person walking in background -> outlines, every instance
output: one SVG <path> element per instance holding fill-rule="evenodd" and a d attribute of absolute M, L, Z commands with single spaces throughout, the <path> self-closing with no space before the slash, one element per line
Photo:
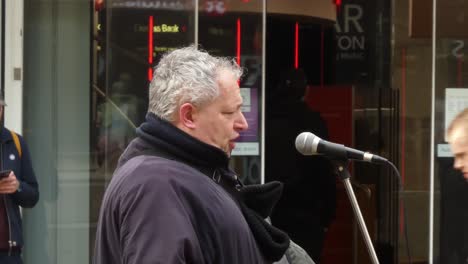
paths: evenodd
<path fill-rule="evenodd" d="M 447 141 L 449 142 L 451 150 L 454 156 L 454 168 L 462 172 L 464 177 L 468 182 L 468 108 L 466 108 L 458 114 L 451 122 L 447 130 Z"/>
<path fill-rule="evenodd" d="M 0 113 L 1 131 L 0 164 L 1 168 L 0 191 L 0 263 L 5 264 L 18 264 L 23 263 L 21 257 L 21 252 L 24 244 L 22 230 L 22 221 L 19 207 L 28 208 L 34 207 L 38 201 L 39 195 L 38 184 L 34 173 L 28 148 L 23 138 L 14 132 L 9 130 L 3 126 L 3 115 L 5 103 L 2 97 L 0 99 Z"/>
<path fill-rule="evenodd" d="M 294 143 L 297 136 L 302 132 L 309 131 L 324 139 L 328 139 L 328 130 L 325 122 L 319 113 L 311 109 L 304 100 L 307 84 L 306 75 L 302 69 L 292 69 L 285 72 L 274 89 L 271 89 L 270 94 L 266 101 L 266 119 L 265 124 L 266 128 L 265 143 L 265 176 L 267 181 L 276 180 L 284 182 L 284 192 L 272 214 L 272 224 L 287 232 L 294 241 L 305 250 L 319 264 L 327 230 L 335 217 L 336 207 L 336 179 L 332 162 L 325 156 L 304 156 L 297 151 Z"/>
<path fill-rule="evenodd" d="M 446 208 L 441 210 L 442 221 L 447 217 L 447 223 L 442 227 L 441 237 L 445 238 L 446 244 L 442 245 L 444 257 L 447 263 L 468 264 L 468 228 L 466 224 L 468 221 L 468 213 L 466 201 L 468 201 L 468 111 L 468 107 L 458 113 L 451 122 L 446 132 L 446 138 L 449 144 L 454 157 L 453 168 L 460 171 L 464 180 L 456 178 L 451 180 L 457 183 L 449 191 L 450 195 L 445 194 L 445 200 L 448 197 L 452 198 L 449 205 L 445 205 Z M 445 175 L 445 177 L 451 177 L 456 176 L 453 173 Z M 444 197 L 444 193 L 440 194 Z"/>
<path fill-rule="evenodd" d="M 282 231 L 272 226 L 265 220 L 270 214 L 282 191 L 282 183 L 274 182 L 262 185 L 244 186 L 229 165 L 231 153 L 241 132 L 247 129 L 248 125 L 241 109 L 243 101 L 238 83 L 243 71 L 235 62 L 226 58 L 212 56 L 191 46 L 172 51 L 163 56 L 155 70 L 149 93 L 149 107 L 145 122 L 137 128 L 137 138 L 132 140 L 120 158 L 115 172 L 103 198 L 97 229 L 93 262 L 97 264 L 142 263 L 215 263 L 250 264 L 272 263 L 282 259 L 290 244 L 289 237 Z"/>

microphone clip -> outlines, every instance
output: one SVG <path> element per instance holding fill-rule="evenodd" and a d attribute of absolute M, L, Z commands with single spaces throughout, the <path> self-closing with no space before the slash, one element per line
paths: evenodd
<path fill-rule="evenodd" d="M 348 160 L 350 159 L 334 159 L 332 162 L 335 168 L 335 173 L 341 180 L 350 179 L 351 176 L 348 169 L 350 161 Z"/>

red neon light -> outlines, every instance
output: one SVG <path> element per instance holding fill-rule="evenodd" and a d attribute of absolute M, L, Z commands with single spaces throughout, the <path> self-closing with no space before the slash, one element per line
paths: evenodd
<path fill-rule="evenodd" d="M 104 0 L 96 0 L 95 3 L 95 11 L 101 11 L 104 7 Z"/>
<path fill-rule="evenodd" d="M 334 4 L 335 4 L 336 12 L 339 13 L 341 9 L 342 1 L 343 0 L 333 0 Z"/>
<path fill-rule="evenodd" d="M 151 81 L 152 79 L 152 74 L 153 54 L 154 46 L 153 39 L 153 35 L 154 21 L 153 16 L 149 16 L 148 27 L 148 62 L 149 66 L 148 73 L 148 80 Z"/>
<path fill-rule="evenodd" d="M 406 48 L 402 48 L 401 55 L 401 69 L 402 67 L 401 76 L 401 136 L 402 134 L 401 141 L 401 171 L 400 169 L 402 184 L 406 183 L 405 182 L 405 160 L 406 160 L 405 156 L 406 150 L 405 151 L 406 145 L 406 119 L 405 121 L 406 113 L 406 61 Z"/>
<path fill-rule="evenodd" d="M 154 23 L 153 16 L 149 16 L 148 31 L 148 63 L 151 65 L 153 62 L 153 31 Z"/>
<path fill-rule="evenodd" d="M 299 26 L 298 22 L 296 22 L 295 27 L 295 61 L 294 65 L 295 69 L 298 69 L 299 65 Z"/>
<path fill-rule="evenodd" d="M 241 62 L 240 58 L 241 60 L 241 21 L 239 17 L 237 20 L 237 44 L 236 49 L 237 59 L 237 63 L 239 66 Z"/>
<path fill-rule="evenodd" d="M 148 77 L 148 80 L 151 81 L 153 77 L 153 71 L 152 67 L 149 67 L 148 70 L 148 75 L 147 73 Z"/>

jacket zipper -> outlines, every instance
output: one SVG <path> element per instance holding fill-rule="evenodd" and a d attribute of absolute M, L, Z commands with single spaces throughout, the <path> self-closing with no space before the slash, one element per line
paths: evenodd
<path fill-rule="evenodd" d="M 8 211 L 7 203 L 5 195 L 3 195 L 3 200 L 7 217 L 9 232 L 9 237 L 8 241 L 9 247 L 8 256 L 11 256 L 13 243 L 14 243 L 11 239 L 11 226 L 10 219 Z M 0 160 L 1 162 L 0 167 L 2 171 L 3 169 L 3 162 L 4 164 L 3 155 L 3 146 L 4 144 L 2 142 L 0 149 Z"/>

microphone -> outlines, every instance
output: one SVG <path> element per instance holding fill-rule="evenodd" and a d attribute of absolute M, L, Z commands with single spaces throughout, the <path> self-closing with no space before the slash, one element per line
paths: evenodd
<path fill-rule="evenodd" d="M 343 145 L 330 142 L 323 140 L 312 133 L 308 132 L 303 132 L 297 136 L 295 143 L 296 148 L 301 154 L 306 155 L 314 155 L 321 154 L 335 158 L 346 159 L 350 159 L 375 163 L 387 163 L 388 160 L 380 156 L 347 147 Z"/>

